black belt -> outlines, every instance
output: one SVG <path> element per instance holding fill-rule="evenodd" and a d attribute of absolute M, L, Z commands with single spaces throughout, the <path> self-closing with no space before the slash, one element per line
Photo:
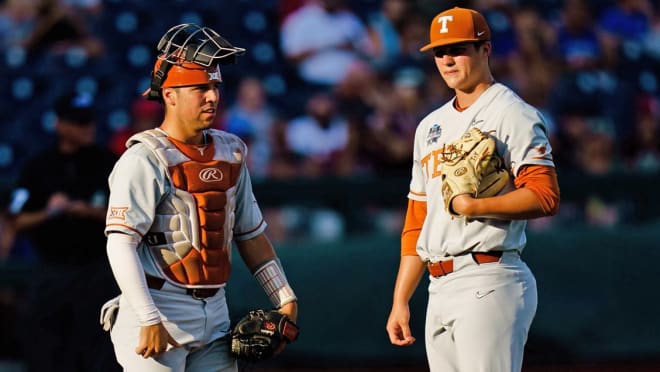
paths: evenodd
<path fill-rule="evenodd" d="M 219 288 L 180 288 L 186 290 L 186 293 L 194 298 L 199 299 L 203 299 L 214 296 L 219 290 Z M 166 279 L 146 275 L 146 281 L 149 288 L 158 290 L 162 289 Z"/>

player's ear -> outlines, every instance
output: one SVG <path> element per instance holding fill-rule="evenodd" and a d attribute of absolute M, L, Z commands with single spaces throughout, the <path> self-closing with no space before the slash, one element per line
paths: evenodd
<path fill-rule="evenodd" d="M 162 98 L 165 104 L 168 105 L 174 105 L 175 103 L 175 89 L 171 88 L 162 88 L 161 93 Z"/>
<path fill-rule="evenodd" d="M 490 41 L 484 41 L 482 45 L 481 44 L 481 48 L 486 56 L 486 57 L 490 57 L 492 49 L 492 45 Z"/>

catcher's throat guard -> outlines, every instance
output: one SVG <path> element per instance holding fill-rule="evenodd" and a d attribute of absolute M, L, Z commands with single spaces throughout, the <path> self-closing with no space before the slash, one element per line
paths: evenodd
<path fill-rule="evenodd" d="M 157 100 L 161 99 L 161 89 L 167 87 L 176 87 L 198 85 L 222 81 L 218 65 L 235 64 L 237 56 L 244 55 L 245 48 L 236 47 L 212 29 L 189 23 L 185 23 L 170 28 L 162 37 L 158 43 L 157 48 L 159 55 L 152 72 L 152 77 L 150 87 L 144 94 L 148 99 Z"/>

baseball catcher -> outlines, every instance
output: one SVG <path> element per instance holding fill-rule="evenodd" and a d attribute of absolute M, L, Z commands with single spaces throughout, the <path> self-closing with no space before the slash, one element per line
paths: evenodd
<path fill-rule="evenodd" d="M 238 359 L 255 362 L 267 359 L 275 355 L 281 351 L 286 343 L 294 342 L 297 339 L 299 332 L 298 326 L 285 315 L 275 310 L 266 310 L 258 309 L 250 312 L 236 324 L 231 333 L 231 353 Z"/>
<path fill-rule="evenodd" d="M 265 232 L 267 225 L 253 192 L 247 158 L 248 146 L 238 136 L 212 127 L 221 112 L 223 87 L 220 66 L 232 62 L 246 50 L 234 46 L 212 29 L 193 24 L 182 24 L 169 28 L 158 44 L 158 56 L 154 64 L 151 85 L 144 95 L 164 106 L 164 120 L 153 128 L 134 134 L 127 142 L 127 147 L 109 177 L 110 192 L 106 226 L 108 259 L 121 293 L 118 305 L 111 301 L 103 309 L 101 321 L 110 332 L 118 363 L 126 370 L 146 372 L 166 371 L 209 371 L 238 372 L 237 362 L 229 350 L 230 319 L 225 293 L 232 266 L 231 253 L 234 244 L 242 260 L 261 286 L 274 308 L 294 321 L 297 317 L 297 298 L 287 279 L 273 246 Z M 294 339 L 287 327 L 272 316 L 257 329 L 281 328 L 290 340 Z M 284 348 L 285 344 L 274 339 L 273 344 Z M 253 328 L 246 326 L 239 329 L 243 332 Z"/>
<path fill-rule="evenodd" d="M 457 215 L 451 208 L 452 198 L 462 194 L 469 194 L 476 198 L 493 196 L 500 192 L 508 182 L 510 176 L 504 167 L 503 161 L 496 152 L 496 144 L 494 139 L 477 128 L 471 128 L 456 141 L 444 147 L 441 152 L 442 160 L 442 191 L 445 209 L 452 215 Z"/>

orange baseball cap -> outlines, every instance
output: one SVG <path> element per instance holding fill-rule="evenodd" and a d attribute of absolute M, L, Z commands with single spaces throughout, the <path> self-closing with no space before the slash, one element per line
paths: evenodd
<path fill-rule="evenodd" d="M 484 17 L 477 11 L 470 9 L 455 7 L 435 15 L 431 23 L 430 30 L 430 42 L 419 50 L 423 52 L 436 47 L 463 42 L 473 42 L 490 40 L 491 34 L 490 30 Z"/>

